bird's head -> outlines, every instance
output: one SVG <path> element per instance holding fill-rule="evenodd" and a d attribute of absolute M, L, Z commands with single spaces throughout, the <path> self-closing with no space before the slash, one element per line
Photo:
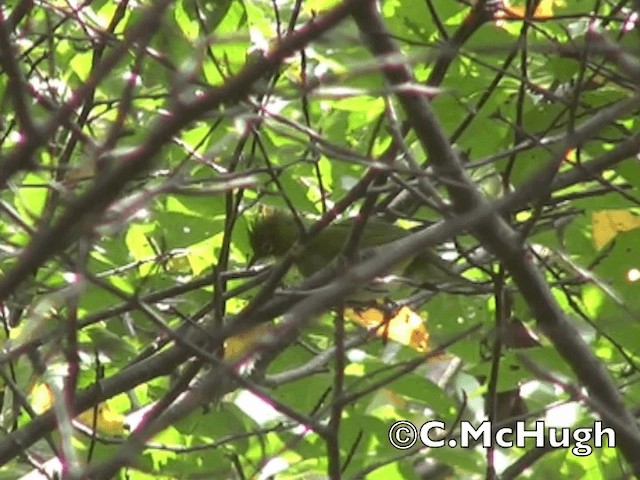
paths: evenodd
<path fill-rule="evenodd" d="M 265 208 L 260 213 L 258 217 L 250 228 L 249 233 L 249 240 L 253 253 L 251 263 L 272 256 L 278 257 L 284 255 L 291 247 L 299 237 L 299 231 L 296 223 L 292 216 L 286 212 L 278 210 Z"/>

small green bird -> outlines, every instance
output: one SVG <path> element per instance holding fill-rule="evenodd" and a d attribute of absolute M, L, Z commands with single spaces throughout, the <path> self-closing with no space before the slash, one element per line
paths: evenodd
<path fill-rule="evenodd" d="M 300 230 L 296 221 L 289 213 L 281 210 L 270 210 L 261 214 L 250 229 L 249 240 L 254 254 L 252 262 L 271 256 L 278 258 L 284 256 L 300 237 Z M 325 267 L 341 254 L 353 226 L 353 222 L 346 220 L 329 225 L 318 234 L 309 240 L 302 251 L 297 254 L 294 261 L 297 268 L 303 276 L 308 277 Z M 422 251 L 408 261 L 396 267 L 392 273 L 403 276 L 406 282 L 416 285 L 426 283 L 433 285 L 438 283 L 449 282 L 459 278 L 452 272 L 449 264 L 431 251 Z M 358 245 L 360 250 L 383 245 L 412 233 L 378 218 L 372 217 L 367 221 Z"/>

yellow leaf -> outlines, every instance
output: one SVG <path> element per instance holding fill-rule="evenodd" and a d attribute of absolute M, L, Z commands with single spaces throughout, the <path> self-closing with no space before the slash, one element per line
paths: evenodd
<path fill-rule="evenodd" d="M 32 408 L 36 414 L 41 414 L 50 409 L 53 405 L 53 395 L 49 386 L 45 383 L 37 383 L 33 385 L 29 394 L 30 402 Z"/>
<path fill-rule="evenodd" d="M 121 435 L 123 434 L 125 429 L 124 426 L 125 416 L 112 410 L 108 404 L 100 404 L 94 413 L 94 409 L 90 409 L 77 416 L 75 420 L 89 428 L 93 428 L 95 415 L 95 428 L 98 433 L 114 436 Z"/>
<path fill-rule="evenodd" d="M 99 404 L 96 415 L 96 430 L 98 433 L 115 436 L 123 434 L 125 417 L 121 414 L 113 411 L 107 404 Z M 54 401 L 54 397 L 50 387 L 45 383 L 35 383 L 32 388 L 29 395 L 32 408 L 37 414 L 41 414 L 53 407 Z M 78 415 L 75 420 L 90 429 L 93 427 L 94 417 L 94 409 L 92 408 Z"/>
<path fill-rule="evenodd" d="M 323 13 L 338 5 L 340 2 L 340 0 L 308 0 L 304 2 L 303 11 L 308 14 L 318 14 Z"/>
<path fill-rule="evenodd" d="M 254 350 L 256 345 L 268 331 L 271 325 L 264 323 L 252 328 L 237 335 L 227 338 L 224 344 L 224 360 L 227 362 L 233 362 L 241 359 Z"/>
<path fill-rule="evenodd" d="M 549 19 L 554 17 L 554 8 L 556 7 L 565 5 L 565 0 L 541 0 L 533 13 L 532 18 L 537 19 Z M 512 19 L 524 19 L 526 16 L 526 8 L 525 4 L 513 5 L 507 4 L 497 16 L 501 18 Z"/>
<path fill-rule="evenodd" d="M 619 234 L 633 230 L 640 227 L 640 217 L 627 210 L 620 209 L 618 210 L 608 210 L 594 211 L 592 214 L 592 233 L 594 245 L 597 251 L 601 249 Z"/>
<path fill-rule="evenodd" d="M 379 308 L 373 307 L 362 310 L 351 309 L 351 308 L 345 310 L 345 317 L 350 320 L 366 328 L 376 328 L 375 334 L 382 338 L 388 338 L 411 348 L 422 353 L 426 352 L 428 348 L 429 334 L 421 317 L 408 307 L 404 306 L 391 315 Z"/>

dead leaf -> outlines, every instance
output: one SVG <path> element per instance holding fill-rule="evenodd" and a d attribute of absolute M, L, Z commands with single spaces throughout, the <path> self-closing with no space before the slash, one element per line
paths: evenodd
<path fill-rule="evenodd" d="M 377 307 L 373 307 L 362 310 L 349 308 L 345 310 L 345 317 L 350 320 L 368 329 L 376 329 L 375 334 L 379 337 L 384 338 L 388 338 L 411 348 L 421 353 L 425 353 L 428 349 L 429 343 L 429 334 L 422 318 L 415 312 L 408 307 L 404 306 L 399 309 L 391 315 L 382 309 Z"/>

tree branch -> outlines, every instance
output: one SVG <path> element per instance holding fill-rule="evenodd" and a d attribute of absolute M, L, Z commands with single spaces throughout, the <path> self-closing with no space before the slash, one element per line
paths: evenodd
<path fill-rule="evenodd" d="M 513 277 L 539 326 L 574 372 L 580 381 L 600 403 L 608 406 L 609 410 L 603 417 L 604 423 L 611 425 L 613 419 L 628 425 L 629 429 L 618 433 L 620 449 L 636 474 L 640 474 L 640 432 L 634 418 L 626 408 L 621 395 L 606 369 L 580 336 L 579 332 L 560 309 L 543 277 L 535 267 L 527 250 L 514 230 L 500 217 L 495 213 L 484 218 L 471 232 L 498 257 Z M 446 135 L 426 99 L 411 92 L 399 92 L 398 98 L 436 173 L 447 187 L 457 212 L 463 213 L 488 204 L 467 176 Z M 354 17 L 372 53 L 382 60 L 389 56 L 398 58 L 400 52 L 388 33 L 375 5 L 370 4 L 356 11 Z M 412 73 L 406 65 L 396 64 L 382 68 L 386 80 L 393 86 L 414 81 Z"/>

